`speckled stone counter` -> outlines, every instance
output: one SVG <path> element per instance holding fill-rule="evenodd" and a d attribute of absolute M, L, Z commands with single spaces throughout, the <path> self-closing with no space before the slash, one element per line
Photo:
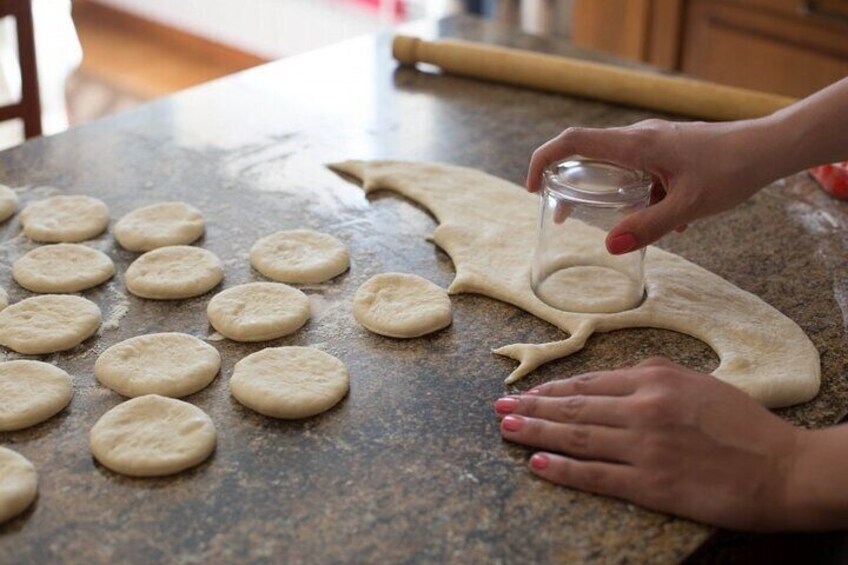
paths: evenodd
<path fill-rule="evenodd" d="M 108 202 L 114 219 L 142 204 L 180 198 L 203 210 L 209 227 L 200 245 L 218 254 L 226 264 L 225 287 L 261 278 L 248 267 L 247 250 L 257 238 L 279 229 L 308 227 L 331 232 L 351 246 L 352 270 L 327 284 L 302 287 L 312 301 L 313 319 L 293 336 L 266 344 L 238 344 L 215 337 L 204 315 L 209 295 L 179 302 L 156 302 L 126 296 L 121 275 L 135 255 L 120 249 L 107 234 L 92 243 L 115 258 L 120 274 L 113 282 L 84 294 L 102 306 L 106 323 L 99 335 L 70 352 L 45 357 L 73 374 L 77 394 L 67 411 L 43 424 L 22 432 L 0 434 L 0 444 L 21 452 L 38 467 L 41 483 L 36 505 L 0 529 L 0 562 L 374 562 L 378 561 L 499 562 L 676 562 L 695 549 L 713 530 L 623 503 L 559 488 L 536 479 L 526 470 L 527 450 L 501 441 L 491 404 L 507 390 L 502 383 L 514 362 L 491 355 L 490 348 L 508 343 L 549 341 L 559 337 L 552 327 L 512 307 L 484 297 L 465 295 L 454 297 L 455 320 L 451 328 L 424 339 L 402 341 L 371 335 L 354 322 L 348 304 L 358 285 L 374 274 L 393 270 L 417 273 L 445 287 L 454 275 L 450 259 L 424 239 L 436 224 L 425 211 L 390 193 L 365 198 L 359 188 L 326 170 L 324 163 L 351 158 L 389 158 L 441 161 L 474 167 L 520 182 L 532 149 L 568 125 L 623 125 L 650 116 L 647 112 L 396 68 L 388 54 L 388 38 L 363 38 L 243 73 L 54 137 L 40 139 L 0 155 L 0 181 L 21 190 L 23 204 L 56 192 L 92 194 Z M 847 207 L 824 196 L 803 174 L 772 186 L 729 214 L 695 224 L 685 234 L 670 236 L 659 244 L 753 292 L 801 324 L 821 352 L 824 383 L 818 399 L 780 413 L 800 425 L 821 426 L 836 422 L 848 403 L 844 309 L 848 308 Z M 209 340 L 223 355 L 222 373 L 209 388 L 186 399 L 210 413 L 220 433 L 216 454 L 198 468 L 172 478 L 136 480 L 116 475 L 94 462 L 87 447 L 89 429 L 103 413 L 123 400 L 94 381 L 93 364 L 100 351 L 127 337 L 153 331 L 183 331 Z M 227 383 L 235 361 L 268 345 L 316 345 L 348 364 L 352 387 L 346 400 L 324 415 L 299 422 L 273 421 L 244 409 L 230 398 Z M 659 353 L 704 371 L 718 365 L 712 350 L 697 340 L 666 331 L 630 330 L 594 336 L 580 353 L 541 368 L 519 384 L 518 389 L 587 370 L 630 364 Z M 444 23 L 439 33 L 557 52 L 570 48 L 461 18 Z M 15 302 L 29 295 L 10 279 L 11 261 L 30 248 L 16 218 L 0 226 L 0 281 Z"/>

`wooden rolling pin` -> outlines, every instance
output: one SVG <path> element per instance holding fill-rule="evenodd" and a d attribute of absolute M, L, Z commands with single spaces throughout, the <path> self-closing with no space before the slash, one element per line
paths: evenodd
<path fill-rule="evenodd" d="M 437 66 L 447 73 L 535 89 L 595 99 L 709 120 L 730 120 L 752 118 L 767 115 L 796 101 L 792 98 L 686 78 L 658 74 L 570 58 L 457 40 L 426 41 L 418 38 L 398 34 L 393 41 L 393 55 L 401 64 L 413 66 L 417 63 L 429 63 Z"/>

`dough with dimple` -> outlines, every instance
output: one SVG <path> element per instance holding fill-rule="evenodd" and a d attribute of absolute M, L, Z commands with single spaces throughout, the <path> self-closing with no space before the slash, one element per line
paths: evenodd
<path fill-rule="evenodd" d="M 0 363 L 0 432 L 19 430 L 44 422 L 64 409 L 69 403 L 73 395 L 73 388 L 70 376 L 63 370 L 47 363 L 28 360 L 16 360 Z"/>
<path fill-rule="evenodd" d="M 118 473 L 136 477 L 150 477 L 174 474 L 200 464 L 213 453 L 216 443 L 216 431 L 213 422 L 203 410 L 186 402 L 157 395 L 144 395 L 122 403 L 105 413 L 92 428 L 90 434 L 90 448 L 95 458 L 106 467 Z"/>
<path fill-rule="evenodd" d="M 231 394 L 243 405 L 266 416 L 283 419 L 298 419 L 317 415 L 333 407 L 347 394 L 349 387 L 348 371 L 343 363 L 333 356 L 311 347 L 292 347 L 268 348 L 247 356 L 236 364 L 230 382 Z"/>
<path fill-rule="evenodd" d="M 214 347 L 191 335 L 182 333 L 157 333 L 133 337 L 111 346 L 99 356 L 94 366 L 94 373 L 99 382 L 123 396 L 132 397 L 154 394 L 175 398 L 180 398 L 198 392 L 210 384 L 219 372 L 221 361 L 220 355 Z"/>
<path fill-rule="evenodd" d="M 21 213 L 20 218 L 23 227 L 24 234 L 35 241 L 51 243 L 66 242 L 77 242 L 93 238 L 105 230 L 109 221 L 108 207 L 98 199 L 82 195 L 59 195 L 29 204 Z"/>
<path fill-rule="evenodd" d="M 23 300 L 0 311 L 0 344 L 19 353 L 28 354 L 44 354 L 67 350 L 77 346 L 96 332 L 101 322 L 101 312 L 96 304 L 82 297 L 70 295 L 42 295 Z"/>
<path fill-rule="evenodd" d="M 157 203 L 134 210 L 121 218 L 115 225 L 113 229 L 115 237 L 121 246 L 130 251 L 147 251 L 166 246 L 191 244 L 203 235 L 205 226 L 204 219 L 199 210 L 188 204 L 179 201 Z"/>
<path fill-rule="evenodd" d="M 449 326 L 452 320 L 452 310 L 451 303 L 446 291 L 433 283 L 417 275 L 398 273 L 385 273 L 374 276 L 363 284 L 356 292 L 353 302 L 353 313 L 356 320 L 368 330 L 381 335 L 398 338 L 414 338 L 435 332 Z"/>
<path fill-rule="evenodd" d="M 147 252 L 135 260 L 127 270 L 125 278 L 127 289 L 136 296 L 152 299 L 183 299 L 202 295 L 218 285 L 223 278 L 224 272 L 223 265 L 216 255 L 204 249 L 190 246 L 166 246 Z"/>
<path fill-rule="evenodd" d="M 212 326 L 221 334 L 235 341 L 248 342 L 265 341 L 285 336 L 294 332 L 306 323 L 310 316 L 310 305 L 308 297 L 302 292 L 285 284 L 257 282 L 232 287 L 214 296 L 207 306 L 207 315 Z"/>
<path fill-rule="evenodd" d="M 115 273 L 114 263 L 106 254 L 81 244 L 62 243 L 37 247 L 14 262 L 12 273 L 16 282 L 30 291 L 42 293 L 74 293 L 94 287 L 110 279 Z"/>
<path fill-rule="evenodd" d="M 17 193 L 5 185 L 0 185 L 0 223 L 10 218 L 15 212 L 17 208 L 19 200 Z"/>
<path fill-rule="evenodd" d="M 0 524 L 9 520 L 20 514 L 30 506 L 37 496 L 38 480 L 36 470 L 30 461 L 18 453 L 0 446 Z"/>
<path fill-rule="evenodd" d="M 349 254 L 346 245 L 331 235 L 307 229 L 299 229 L 278 232 L 258 240 L 250 250 L 250 260 L 253 267 L 268 278 L 281 282 L 305 284 L 325 282 L 345 272 L 349 267 Z"/>

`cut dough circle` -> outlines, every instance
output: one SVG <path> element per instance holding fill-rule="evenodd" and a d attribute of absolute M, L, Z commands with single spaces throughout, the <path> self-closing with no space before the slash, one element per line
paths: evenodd
<path fill-rule="evenodd" d="M 10 188 L 4 185 L 0 185 L 0 223 L 10 218 L 15 212 L 17 208 L 19 200 L 18 195 Z"/>
<path fill-rule="evenodd" d="M 204 219 L 199 210 L 183 202 L 163 202 L 133 210 L 121 218 L 114 226 L 114 235 L 121 246 L 130 251 L 147 251 L 166 246 L 191 244 L 203 235 L 205 227 Z"/>
<path fill-rule="evenodd" d="M 35 468 L 30 461 L 18 453 L 0 446 L 0 523 L 10 520 L 28 508 L 36 498 L 38 485 L 38 478 Z"/>
<path fill-rule="evenodd" d="M 381 335 L 398 338 L 414 338 L 438 331 L 450 325 L 452 321 L 452 309 L 450 300 L 445 290 L 431 282 L 417 275 L 399 273 L 385 273 L 374 276 L 363 284 L 356 292 L 353 302 L 353 313 L 356 320 L 368 330 Z"/>
<path fill-rule="evenodd" d="M 235 399 L 245 406 L 263 415 L 283 419 L 298 419 L 317 415 L 331 408 L 345 396 L 349 389 L 349 378 L 347 369 L 342 361 L 313 347 L 288 347 L 268 348 L 247 356 L 236 364 L 230 383 L 230 390 Z"/>
<path fill-rule="evenodd" d="M 150 477 L 174 474 L 200 464 L 213 453 L 216 443 L 216 432 L 213 422 L 204 411 L 186 402 L 157 395 L 145 395 L 122 403 L 105 413 L 93 427 L 90 433 L 90 447 L 93 455 L 101 464 L 115 472 L 134 477 Z"/>
<path fill-rule="evenodd" d="M 310 316 L 310 305 L 308 297 L 301 291 L 281 283 L 271 283 L 257 282 L 232 287 L 214 296 L 207 306 L 207 315 L 212 326 L 221 334 L 235 341 L 248 342 L 266 341 L 289 335 L 304 325 Z"/>
<path fill-rule="evenodd" d="M 333 236 L 311 230 L 299 229 L 279 232 L 262 238 L 255 243 L 250 251 L 250 260 L 253 267 L 266 277 L 281 282 L 305 284 L 325 282 L 345 272 L 349 267 L 350 262 L 348 250 L 344 244 Z"/>
<path fill-rule="evenodd" d="M 218 285 L 223 278 L 224 272 L 223 265 L 218 257 L 205 249 L 189 246 L 166 246 L 147 252 L 136 259 L 127 270 L 125 278 L 127 289 L 136 296 L 152 299 L 183 299 L 202 295 Z"/>
<path fill-rule="evenodd" d="M 19 430 L 44 422 L 64 409 L 70 402 L 73 395 L 73 388 L 70 376 L 63 370 L 47 363 L 28 360 L 17 360 L 0 363 L 0 432 Z"/>
<path fill-rule="evenodd" d="M 182 333 L 157 333 L 133 337 L 110 347 L 99 356 L 94 366 L 95 376 L 103 385 L 126 397 L 135 397 L 151 394 L 180 398 L 198 392 L 210 384 L 219 372 L 221 361 L 220 355 L 214 347 L 191 335 Z"/>
<path fill-rule="evenodd" d="M 42 293 L 74 293 L 94 287 L 110 279 L 115 273 L 114 263 L 106 254 L 81 244 L 62 243 L 37 247 L 14 262 L 12 274 L 16 282 L 30 291 Z"/>
<path fill-rule="evenodd" d="M 67 350 L 77 346 L 96 332 L 101 322 L 101 312 L 96 304 L 84 298 L 71 295 L 44 295 L 26 299 L 6 308 L 0 312 L 0 344 L 22 354 L 44 354 Z"/>
<path fill-rule="evenodd" d="M 1 310 L 5 309 L 8 305 L 8 296 L 5 290 L 1 286 L 0 288 L 0 310 Z"/>
<path fill-rule="evenodd" d="M 29 204 L 21 213 L 20 217 L 24 234 L 35 241 L 52 243 L 63 242 L 77 242 L 93 238 L 105 230 L 109 221 L 108 207 L 101 200 L 83 195 L 59 195 Z"/>

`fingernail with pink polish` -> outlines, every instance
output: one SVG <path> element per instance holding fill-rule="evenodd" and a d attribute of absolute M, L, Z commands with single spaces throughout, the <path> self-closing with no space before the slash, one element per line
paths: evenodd
<path fill-rule="evenodd" d="M 511 432 L 517 432 L 523 427 L 524 423 L 524 419 L 518 416 L 510 415 L 503 418 L 502 425 L 505 430 Z"/>
<path fill-rule="evenodd" d="M 608 250 L 614 254 L 621 254 L 626 253 L 632 250 L 636 247 L 638 242 L 636 236 L 631 233 L 624 233 L 611 238 L 608 242 Z"/>
<path fill-rule="evenodd" d="M 495 403 L 495 409 L 497 413 L 502 414 L 509 414 L 513 412 L 517 409 L 519 402 L 518 398 L 507 397 L 498 399 Z"/>
<path fill-rule="evenodd" d="M 536 453 L 531 457 L 530 462 L 531 467 L 535 470 L 541 471 L 547 469 L 549 465 L 550 461 L 548 456 L 544 454 L 540 453 Z"/>

